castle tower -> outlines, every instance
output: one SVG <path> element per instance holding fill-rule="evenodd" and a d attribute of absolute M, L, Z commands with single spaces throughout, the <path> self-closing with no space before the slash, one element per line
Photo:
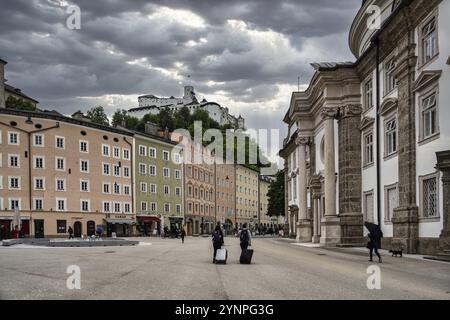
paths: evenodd
<path fill-rule="evenodd" d="M 4 84 L 5 80 L 4 75 L 4 66 L 8 63 L 0 58 L 0 108 L 5 108 L 5 88 Z"/>

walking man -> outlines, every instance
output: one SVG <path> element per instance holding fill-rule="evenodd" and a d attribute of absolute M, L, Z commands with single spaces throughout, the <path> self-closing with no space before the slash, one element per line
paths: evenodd
<path fill-rule="evenodd" d="M 217 250 L 221 248 L 224 242 L 223 238 L 223 234 L 220 228 L 221 227 L 217 225 L 212 235 L 213 249 L 214 247 L 213 258 L 213 263 L 217 262 L 216 261 L 216 258 Z"/>
<path fill-rule="evenodd" d="M 71 226 L 68 227 L 69 239 L 73 239 L 74 238 L 73 235 L 73 230 Z"/>
<path fill-rule="evenodd" d="M 244 222 L 242 230 L 240 230 L 239 234 L 240 242 L 240 246 L 242 251 L 248 250 L 247 249 L 250 244 L 251 246 L 251 236 L 249 231 L 247 228 L 247 224 L 245 223 Z"/>
<path fill-rule="evenodd" d="M 184 243 L 184 239 L 186 235 L 186 233 L 184 227 L 182 227 L 181 232 L 181 238 L 183 245 Z"/>

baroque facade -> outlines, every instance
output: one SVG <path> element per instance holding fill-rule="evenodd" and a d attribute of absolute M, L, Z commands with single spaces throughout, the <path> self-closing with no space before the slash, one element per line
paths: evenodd
<path fill-rule="evenodd" d="M 358 246 L 365 244 L 364 220 L 379 224 L 384 234 L 383 248 L 403 248 L 406 252 L 432 254 L 449 249 L 449 171 L 450 130 L 445 124 L 444 119 L 450 119 L 450 92 L 444 89 L 450 86 L 450 69 L 449 64 L 450 44 L 447 40 L 450 29 L 450 22 L 444 17 L 450 13 L 450 3 L 446 1 L 430 1 L 418 0 L 406 1 L 373 0 L 364 1 L 351 27 L 349 38 L 350 47 L 357 60 L 353 62 L 313 64 L 315 73 L 307 90 L 293 93 L 289 109 L 284 119 L 290 130 L 280 154 L 285 159 L 286 197 L 290 234 L 300 242 L 315 242 L 323 245 Z M 370 5 L 376 5 L 381 9 L 380 28 L 371 28 L 367 21 Z"/>

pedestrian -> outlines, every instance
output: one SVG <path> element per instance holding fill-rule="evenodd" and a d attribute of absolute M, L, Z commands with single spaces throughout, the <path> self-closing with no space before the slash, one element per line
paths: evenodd
<path fill-rule="evenodd" d="M 14 230 L 12 232 L 12 239 L 19 239 L 19 233 L 20 233 L 17 224 L 14 228 Z"/>
<path fill-rule="evenodd" d="M 248 224 L 244 223 L 242 229 L 239 233 L 240 243 L 241 250 L 243 251 L 247 250 L 248 246 L 252 245 L 251 244 L 251 236 L 249 230 L 247 229 L 247 225 Z"/>
<path fill-rule="evenodd" d="M 68 228 L 69 238 L 69 240 L 74 238 L 73 236 L 73 232 L 74 233 L 72 228 L 70 225 Z"/>
<path fill-rule="evenodd" d="M 97 225 L 96 230 L 96 232 L 99 239 L 103 233 L 103 226 L 101 225 Z"/>
<path fill-rule="evenodd" d="M 220 226 L 216 226 L 216 227 L 212 235 L 213 249 L 214 247 L 213 258 L 213 263 L 217 262 L 216 261 L 216 258 L 217 250 L 221 248 L 224 242 L 223 239 L 223 234 L 220 228 Z"/>
<path fill-rule="evenodd" d="M 367 248 L 369 249 L 370 262 L 374 261 L 373 260 L 373 251 L 375 251 L 375 253 L 378 257 L 379 259 L 379 263 L 382 263 L 382 259 L 380 253 L 379 255 L 378 249 L 381 249 L 381 239 L 383 236 L 383 234 L 379 226 L 372 223 L 366 222 L 365 221 L 365 226 L 369 231 L 369 232 L 368 236 L 369 240 L 367 244 Z"/>
<path fill-rule="evenodd" d="M 184 227 L 183 227 L 181 231 L 181 238 L 183 245 L 184 243 L 184 241 L 186 234 Z"/>

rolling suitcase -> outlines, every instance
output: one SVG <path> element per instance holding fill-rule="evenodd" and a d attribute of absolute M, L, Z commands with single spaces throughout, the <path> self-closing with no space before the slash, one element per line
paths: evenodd
<path fill-rule="evenodd" d="M 216 255 L 215 260 L 216 264 L 226 264 L 227 256 L 227 250 L 225 249 L 218 249 L 216 253 Z"/>
<path fill-rule="evenodd" d="M 240 263 L 243 264 L 250 264 L 251 262 L 253 253 L 253 249 L 246 249 L 248 250 L 243 250 L 240 257 Z"/>

